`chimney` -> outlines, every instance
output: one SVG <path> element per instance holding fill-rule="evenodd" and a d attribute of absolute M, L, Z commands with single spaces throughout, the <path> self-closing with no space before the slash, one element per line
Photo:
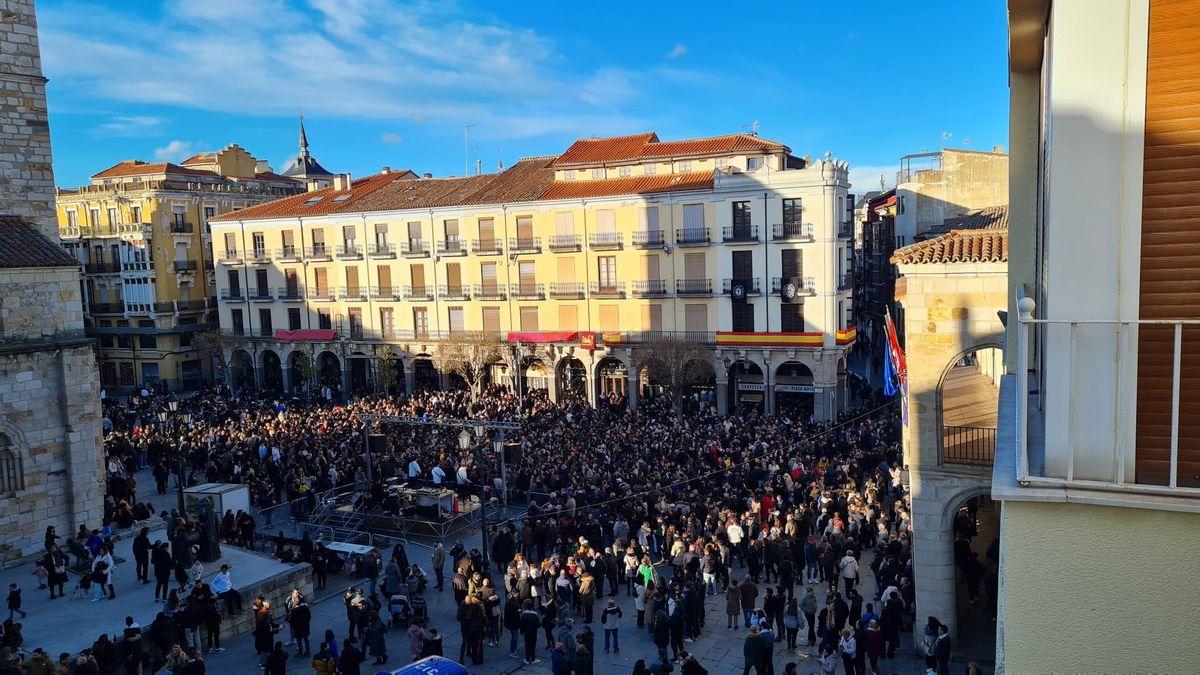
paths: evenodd
<path fill-rule="evenodd" d="M 476 164 L 475 171 L 476 175 L 482 175 L 482 160 L 477 159 L 475 163 Z"/>
<path fill-rule="evenodd" d="M 333 187 L 335 191 L 340 191 L 349 190 L 352 184 L 351 176 L 348 172 L 343 174 L 336 174 L 333 179 Z"/>
<path fill-rule="evenodd" d="M 313 192 L 321 189 L 320 185 L 317 181 L 313 180 L 309 180 L 306 185 L 307 189 L 307 192 Z"/>
<path fill-rule="evenodd" d="M 427 172 L 423 174 L 422 178 L 427 179 L 428 179 L 432 178 L 432 173 Z"/>
<path fill-rule="evenodd" d="M 1004 148 L 1005 147 L 1001 145 L 997 145 L 995 146 L 994 146 L 992 151 L 993 153 L 1002 154 L 1005 152 Z"/>
<path fill-rule="evenodd" d="M 381 169 L 381 174 L 385 175 L 390 173 L 391 171 L 390 167 L 388 166 L 383 166 Z"/>

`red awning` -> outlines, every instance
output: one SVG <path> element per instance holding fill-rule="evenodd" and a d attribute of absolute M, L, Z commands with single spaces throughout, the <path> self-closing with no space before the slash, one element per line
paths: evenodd
<path fill-rule="evenodd" d="M 287 330 L 278 329 L 274 331 L 274 338 L 282 340 L 317 341 L 331 341 L 335 338 L 336 332 L 332 329 Z"/>
<path fill-rule="evenodd" d="M 533 343 L 577 342 L 579 333 L 574 331 L 537 331 L 535 332 L 508 332 L 508 342 Z"/>

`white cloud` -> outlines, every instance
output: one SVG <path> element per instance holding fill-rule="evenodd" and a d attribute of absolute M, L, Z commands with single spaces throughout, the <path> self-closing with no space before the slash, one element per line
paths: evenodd
<path fill-rule="evenodd" d="M 614 68 L 607 68 L 598 72 L 581 87 L 578 94 L 580 99 L 592 105 L 601 105 L 615 107 L 627 102 L 635 97 L 637 92 L 633 84 L 631 74 L 626 71 Z"/>
<path fill-rule="evenodd" d="M 400 144 L 404 142 L 403 137 L 398 134 L 387 132 L 383 132 L 380 137 L 381 142 L 389 144 Z"/>
<path fill-rule="evenodd" d="M 670 80 L 652 71 L 636 72 L 601 66 L 589 72 L 567 74 L 563 69 L 568 61 L 547 38 L 530 29 L 474 18 L 453 3 L 388 0 L 312 0 L 306 5 L 279 0 L 208 0 L 198 3 L 165 3 L 161 11 L 138 15 L 98 3 L 43 7 L 39 17 L 44 67 L 48 76 L 78 101 L 112 101 L 135 105 L 166 105 L 240 115 L 291 116 L 302 105 L 306 114 L 341 118 L 479 125 L 480 136 L 524 136 L 533 117 L 548 130 L 592 116 L 595 105 L 604 105 L 620 125 L 627 121 L 616 108 L 635 99 L 638 91 Z M 531 117 L 530 100 L 555 102 L 538 107 Z M 574 100 L 561 97 L 562 91 L 580 92 Z"/>
<path fill-rule="evenodd" d="M 677 43 L 666 55 L 666 59 L 675 59 L 684 56 L 687 52 L 687 47 L 681 43 Z"/>
<path fill-rule="evenodd" d="M 862 194 L 869 191 L 880 190 L 880 178 L 883 177 L 885 185 L 884 190 L 889 189 L 895 185 L 895 179 L 899 166 L 895 165 L 856 166 L 851 164 L 849 172 L 849 178 L 852 188 L 856 194 Z"/>
<path fill-rule="evenodd" d="M 191 141 L 171 140 L 166 146 L 155 148 L 154 152 L 154 156 L 157 161 L 176 162 L 195 154 L 197 145 Z"/>
<path fill-rule="evenodd" d="M 161 132 L 165 120 L 159 117 L 151 116 L 116 115 L 99 124 L 95 130 L 98 135 L 105 136 L 133 137 L 151 135 Z"/>

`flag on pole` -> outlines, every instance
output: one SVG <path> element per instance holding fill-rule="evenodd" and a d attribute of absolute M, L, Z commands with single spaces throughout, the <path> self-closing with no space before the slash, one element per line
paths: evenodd
<path fill-rule="evenodd" d="M 903 421 L 906 426 L 908 422 L 907 393 L 907 365 L 904 353 L 900 346 L 897 331 L 889 311 L 886 312 L 885 321 L 886 345 L 887 353 L 884 366 L 885 374 L 884 390 L 886 395 L 890 396 L 899 392 L 901 397 Z"/>

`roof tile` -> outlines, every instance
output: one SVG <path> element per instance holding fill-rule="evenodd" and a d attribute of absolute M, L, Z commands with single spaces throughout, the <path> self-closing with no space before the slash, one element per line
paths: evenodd
<path fill-rule="evenodd" d="M 554 161 L 555 166 L 591 164 L 654 158 L 661 158 L 744 151 L 791 151 L 785 145 L 748 134 L 734 134 L 714 137 L 662 142 L 653 132 L 626 136 L 578 140 Z"/>
<path fill-rule="evenodd" d="M 80 267 L 80 263 L 59 245 L 42 235 L 32 223 L 18 216 L 10 215 L 0 215 L 0 268 Z"/>
<path fill-rule="evenodd" d="M 910 245 L 896 250 L 889 261 L 893 264 L 991 263 L 1008 261 L 1008 228 L 987 228 L 972 230 L 955 230 L 928 240 Z"/>

